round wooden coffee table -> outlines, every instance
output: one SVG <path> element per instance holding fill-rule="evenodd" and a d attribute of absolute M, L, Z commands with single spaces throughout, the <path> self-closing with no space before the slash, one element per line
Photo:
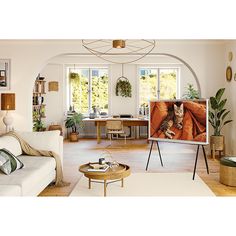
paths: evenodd
<path fill-rule="evenodd" d="M 89 182 L 89 186 L 88 184 L 89 189 L 91 189 L 91 183 L 94 182 L 99 183 L 103 183 L 104 185 L 104 196 L 106 196 L 106 189 L 108 184 L 113 183 L 119 181 L 121 181 L 121 187 L 124 187 L 124 178 L 128 177 L 130 174 L 130 168 L 128 165 L 122 164 L 120 164 L 120 162 L 118 167 L 109 168 L 106 172 L 92 172 L 87 170 L 90 168 L 89 163 L 80 166 L 79 169 L 80 172 L 84 173 L 84 176 L 88 178 Z M 100 181 L 92 181 L 94 180 L 102 180 Z"/>

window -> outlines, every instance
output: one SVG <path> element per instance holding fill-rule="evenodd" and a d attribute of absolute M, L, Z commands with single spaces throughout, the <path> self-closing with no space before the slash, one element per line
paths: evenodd
<path fill-rule="evenodd" d="M 179 68 L 140 68 L 139 71 L 139 107 L 148 105 L 148 101 L 151 99 L 174 99 L 178 97 L 177 82 L 178 80 Z"/>
<path fill-rule="evenodd" d="M 74 106 L 75 111 L 80 112 L 86 115 L 93 111 L 94 108 L 97 108 L 100 112 L 104 112 L 108 114 L 108 68 L 69 68 L 69 76 L 71 72 L 77 75 L 73 78 L 69 78 L 70 86 L 69 92 L 70 100 L 70 105 Z"/>

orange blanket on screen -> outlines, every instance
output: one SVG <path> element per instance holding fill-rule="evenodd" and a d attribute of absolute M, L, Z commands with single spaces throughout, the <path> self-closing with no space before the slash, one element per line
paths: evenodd
<path fill-rule="evenodd" d="M 183 101 L 184 105 L 184 109 L 183 128 L 180 130 L 173 126 L 169 129 L 175 133 L 173 139 L 193 141 L 204 142 L 206 141 L 206 104 L 204 103 L 188 101 Z M 151 137 L 160 138 L 166 138 L 165 134 L 159 129 L 163 121 L 166 117 L 168 113 L 168 107 L 174 104 L 171 102 L 153 102 L 150 107 L 151 115 L 151 122 L 150 133 Z"/>

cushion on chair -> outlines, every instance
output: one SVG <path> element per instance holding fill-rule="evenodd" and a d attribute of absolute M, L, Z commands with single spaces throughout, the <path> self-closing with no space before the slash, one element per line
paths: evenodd
<path fill-rule="evenodd" d="M 220 164 L 231 167 L 236 167 L 236 157 L 222 157 L 220 160 Z"/>
<path fill-rule="evenodd" d="M 123 134 L 126 133 L 122 130 L 116 130 L 112 131 L 114 130 L 110 130 L 106 133 L 111 134 Z"/>

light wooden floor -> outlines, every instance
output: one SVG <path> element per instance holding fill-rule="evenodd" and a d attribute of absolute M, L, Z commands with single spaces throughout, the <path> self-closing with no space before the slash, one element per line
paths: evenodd
<path fill-rule="evenodd" d="M 70 186 L 61 188 L 51 187 L 47 187 L 39 196 L 68 196 L 82 175 L 78 170 L 79 165 L 92 161 L 97 161 L 101 154 L 105 152 L 104 150 L 108 150 L 111 154 L 113 159 L 119 162 L 130 165 L 132 172 L 145 172 L 145 170 L 150 144 L 146 144 L 146 140 L 127 140 L 127 144 L 125 145 L 123 140 L 115 141 L 112 142 L 112 146 L 109 146 L 110 142 L 107 140 L 102 140 L 101 144 L 97 144 L 95 139 L 83 139 L 76 143 L 64 142 L 64 180 L 71 182 Z M 192 172 L 194 165 L 196 149 L 196 146 L 190 145 L 164 143 L 160 143 L 160 147 L 164 164 L 164 168 L 160 164 L 159 157 L 155 146 L 149 165 L 148 172 Z M 206 172 L 205 164 L 202 152 L 200 149 L 197 173 L 217 196 L 236 196 L 236 188 L 223 185 L 219 183 L 219 161 L 215 159 L 215 161 L 208 157 L 208 161 L 210 172 L 209 176 Z"/>

